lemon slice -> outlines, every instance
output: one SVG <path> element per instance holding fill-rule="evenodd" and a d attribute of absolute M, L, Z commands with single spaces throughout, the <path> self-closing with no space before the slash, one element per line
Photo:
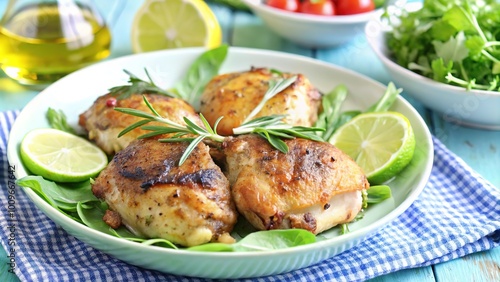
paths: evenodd
<path fill-rule="evenodd" d="M 33 173 L 41 176 L 47 179 L 59 182 L 76 182 L 86 180 L 97 175 L 107 165 L 108 161 L 106 154 L 99 148 L 87 140 L 72 134 L 55 129 L 45 128 L 43 129 L 35 129 L 29 132 L 23 139 L 21 143 L 20 150 L 21 159 L 26 167 Z"/>
<path fill-rule="evenodd" d="M 373 113 L 364 113 L 357 116 L 339 128 L 332 137 L 329 142 L 353 158 L 356 162 L 364 171 L 368 179 L 371 184 L 381 184 L 391 179 L 404 169 L 410 162 L 413 157 L 415 149 L 415 137 L 409 120 L 402 114 L 395 112 L 375 112 Z"/>
<path fill-rule="evenodd" d="M 146 0 L 136 14 L 132 26 L 132 35 L 131 33 L 133 51 L 137 53 L 165 49 L 204 46 L 210 49 L 217 47 L 222 43 L 222 33 L 218 20 L 209 7 L 203 0 Z"/>

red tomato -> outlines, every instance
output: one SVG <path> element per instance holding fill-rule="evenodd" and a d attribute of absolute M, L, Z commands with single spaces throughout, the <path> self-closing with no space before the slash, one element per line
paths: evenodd
<path fill-rule="evenodd" d="M 362 13 L 371 11 L 375 9 L 375 5 L 373 0 L 336 0 L 336 11 L 338 15 L 349 15 Z"/>
<path fill-rule="evenodd" d="M 327 15 L 327 16 L 336 14 L 336 10 L 334 6 L 332 1 L 328 0 L 305 0 L 300 3 L 298 11 L 302 13 L 320 15 Z"/>
<path fill-rule="evenodd" d="M 269 6 L 280 9 L 290 11 L 296 12 L 298 10 L 299 4 L 299 0 L 267 0 L 266 4 Z"/>

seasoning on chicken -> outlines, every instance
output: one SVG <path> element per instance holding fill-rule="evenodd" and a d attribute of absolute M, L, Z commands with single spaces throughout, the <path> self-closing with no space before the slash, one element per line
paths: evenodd
<path fill-rule="evenodd" d="M 187 146 L 188 142 L 172 143 L 161 143 L 155 138 L 137 140 L 115 155 L 108 167 L 101 172 L 92 186 L 92 191 L 96 197 L 105 200 L 111 210 L 121 217 L 121 222 L 136 234 L 150 238 L 163 238 L 177 244 L 189 247 L 209 242 L 219 242 L 230 243 L 235 242 L 230 233 L 237 219 L 237 213 L 230 192 L 229 183 L 219 167 L 215 165 L 209 154 L 209 148 L 202 143 L 197 146 L 183 165 L 178 166 L 179 160 Z M 112 222 L 117 222 L 116 218 L 110 217 Z"/>
<path fill-rule="evenodd" d="M 148 132 L 138 128 L 118 138 L 118 134 L 127 127 L 140 120 L 141 118 L 119 112 L 114 110 L 115 107 L 129 108 L 136 109 L 149 113 L 151 112 L 144 102 L 142 94 L 135 94 L 123 99 L 117 99 L 109 93 L 98 98 L 89 109 L 80 115 L 79 120 L 79 124 L 88 131 L 88 138 L 94 141 L 104 151 L 110 155 L 119 151 L 126 147 L 129 143 L 141 135 Z M 147 99 L 161 116 L 180 124 L 185 124 L 182 117 L 186 117 L 198 124 L 202 124 L 198 115 L 191 105 L 183 100 L 162 95 L 154 94 L 145 94 Z M 154 125 L 154 122 L 149 125 Z"/>
<path fill-rule="evenodd" d="M 212 126 L 220 116 L 224 116 L 217 128 L 217 132 L 222 135 L 233 135 L 232 129 L 242 124 L 245 119 L 259 103 L 262 99 L 268 88 L 268 84 L 269 80 L 274 79 L 275 75 L 268 69 L 264 68 L 253 68 L 248 71 L 223 74 L 215 77 L 209 82 L 201 96 L 201 102 L 200 111 Z M 297 80 L 287 88 L 268 101 L 266 103 L 262 109 L 254 118 L 276 114 L 283 115 L 287 115 L 284 121 L 289 124 L 300 126 L 312 126 L 316 121 L 321 99 L 321 95 L 317 90 L 303 74 L 298 74 Z M 295 74 L 287 73 L 281 74 L 285 79 Z"/>
<path fill-rule="evenodd" d="M 256 228 L 260 230 L 299 228 L 305 229 L 317 234 L 338 224 L 351 222 L 362 208 L 362 190 L 369 189 L 369 184 L 361 168 L 347 155 L 329 143 L 312 141 L 298 138 L 285 140 L 290 152 L 284 154 L 273 148 L 261 137 L 254 135 L 242 135 L 237 137 L 228 137 L 223 145 L 227 163 L 227 170 L 226 174 L 230 182 L 234 201 L 239 212 Z"/>

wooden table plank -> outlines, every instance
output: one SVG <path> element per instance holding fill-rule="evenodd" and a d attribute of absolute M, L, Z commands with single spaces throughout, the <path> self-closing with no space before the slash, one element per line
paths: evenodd
<path fill-rule="evenodd" d="M 491 251 L 476 253 L 448 262 L 442 263 L 435 266 L 435 272 L 436 280 L 441 282 L 446 281 L 457 281 L 458 276 L 461 281 L 492 282 L 496 282 L 500 281 L 500 266 L 498 262 L 500 261 L 500 248 L 496 248 Z"/>
<path fill-rule="evenodd" d="M 496 187 L 500 189 L 500 131 L 489 131 L 465 127 L 444 121 L 440 115 L 433 115 L 434 133 L 449 149 L 460 157 L 470 166 Z"/>
<path fill-rule="evenodd" d="M 433 271 L 431 267 L 422 267 L 424 268 L 412 269 L 407 269 L 374 278 L 369 281 L 372 282 L 392 282 L 396 281 L 413 282 L 432 282 L 436 281 Z"/>

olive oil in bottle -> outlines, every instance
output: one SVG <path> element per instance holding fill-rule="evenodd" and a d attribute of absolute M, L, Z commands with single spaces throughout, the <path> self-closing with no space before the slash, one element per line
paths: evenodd
<path fill-rule="evenodd" d="M 111 34 L 102 17 L 94 10 L 89 7 L 74 3 L 73 1 L 64 0 L 51 3 L 28 4 L 9 15 L 5 15 L 0 23 L 0 66 L 7 75 L 21 83 L 31 85 L 48 84 L 80 68 L 105 58 L 110 54 Z"/>

